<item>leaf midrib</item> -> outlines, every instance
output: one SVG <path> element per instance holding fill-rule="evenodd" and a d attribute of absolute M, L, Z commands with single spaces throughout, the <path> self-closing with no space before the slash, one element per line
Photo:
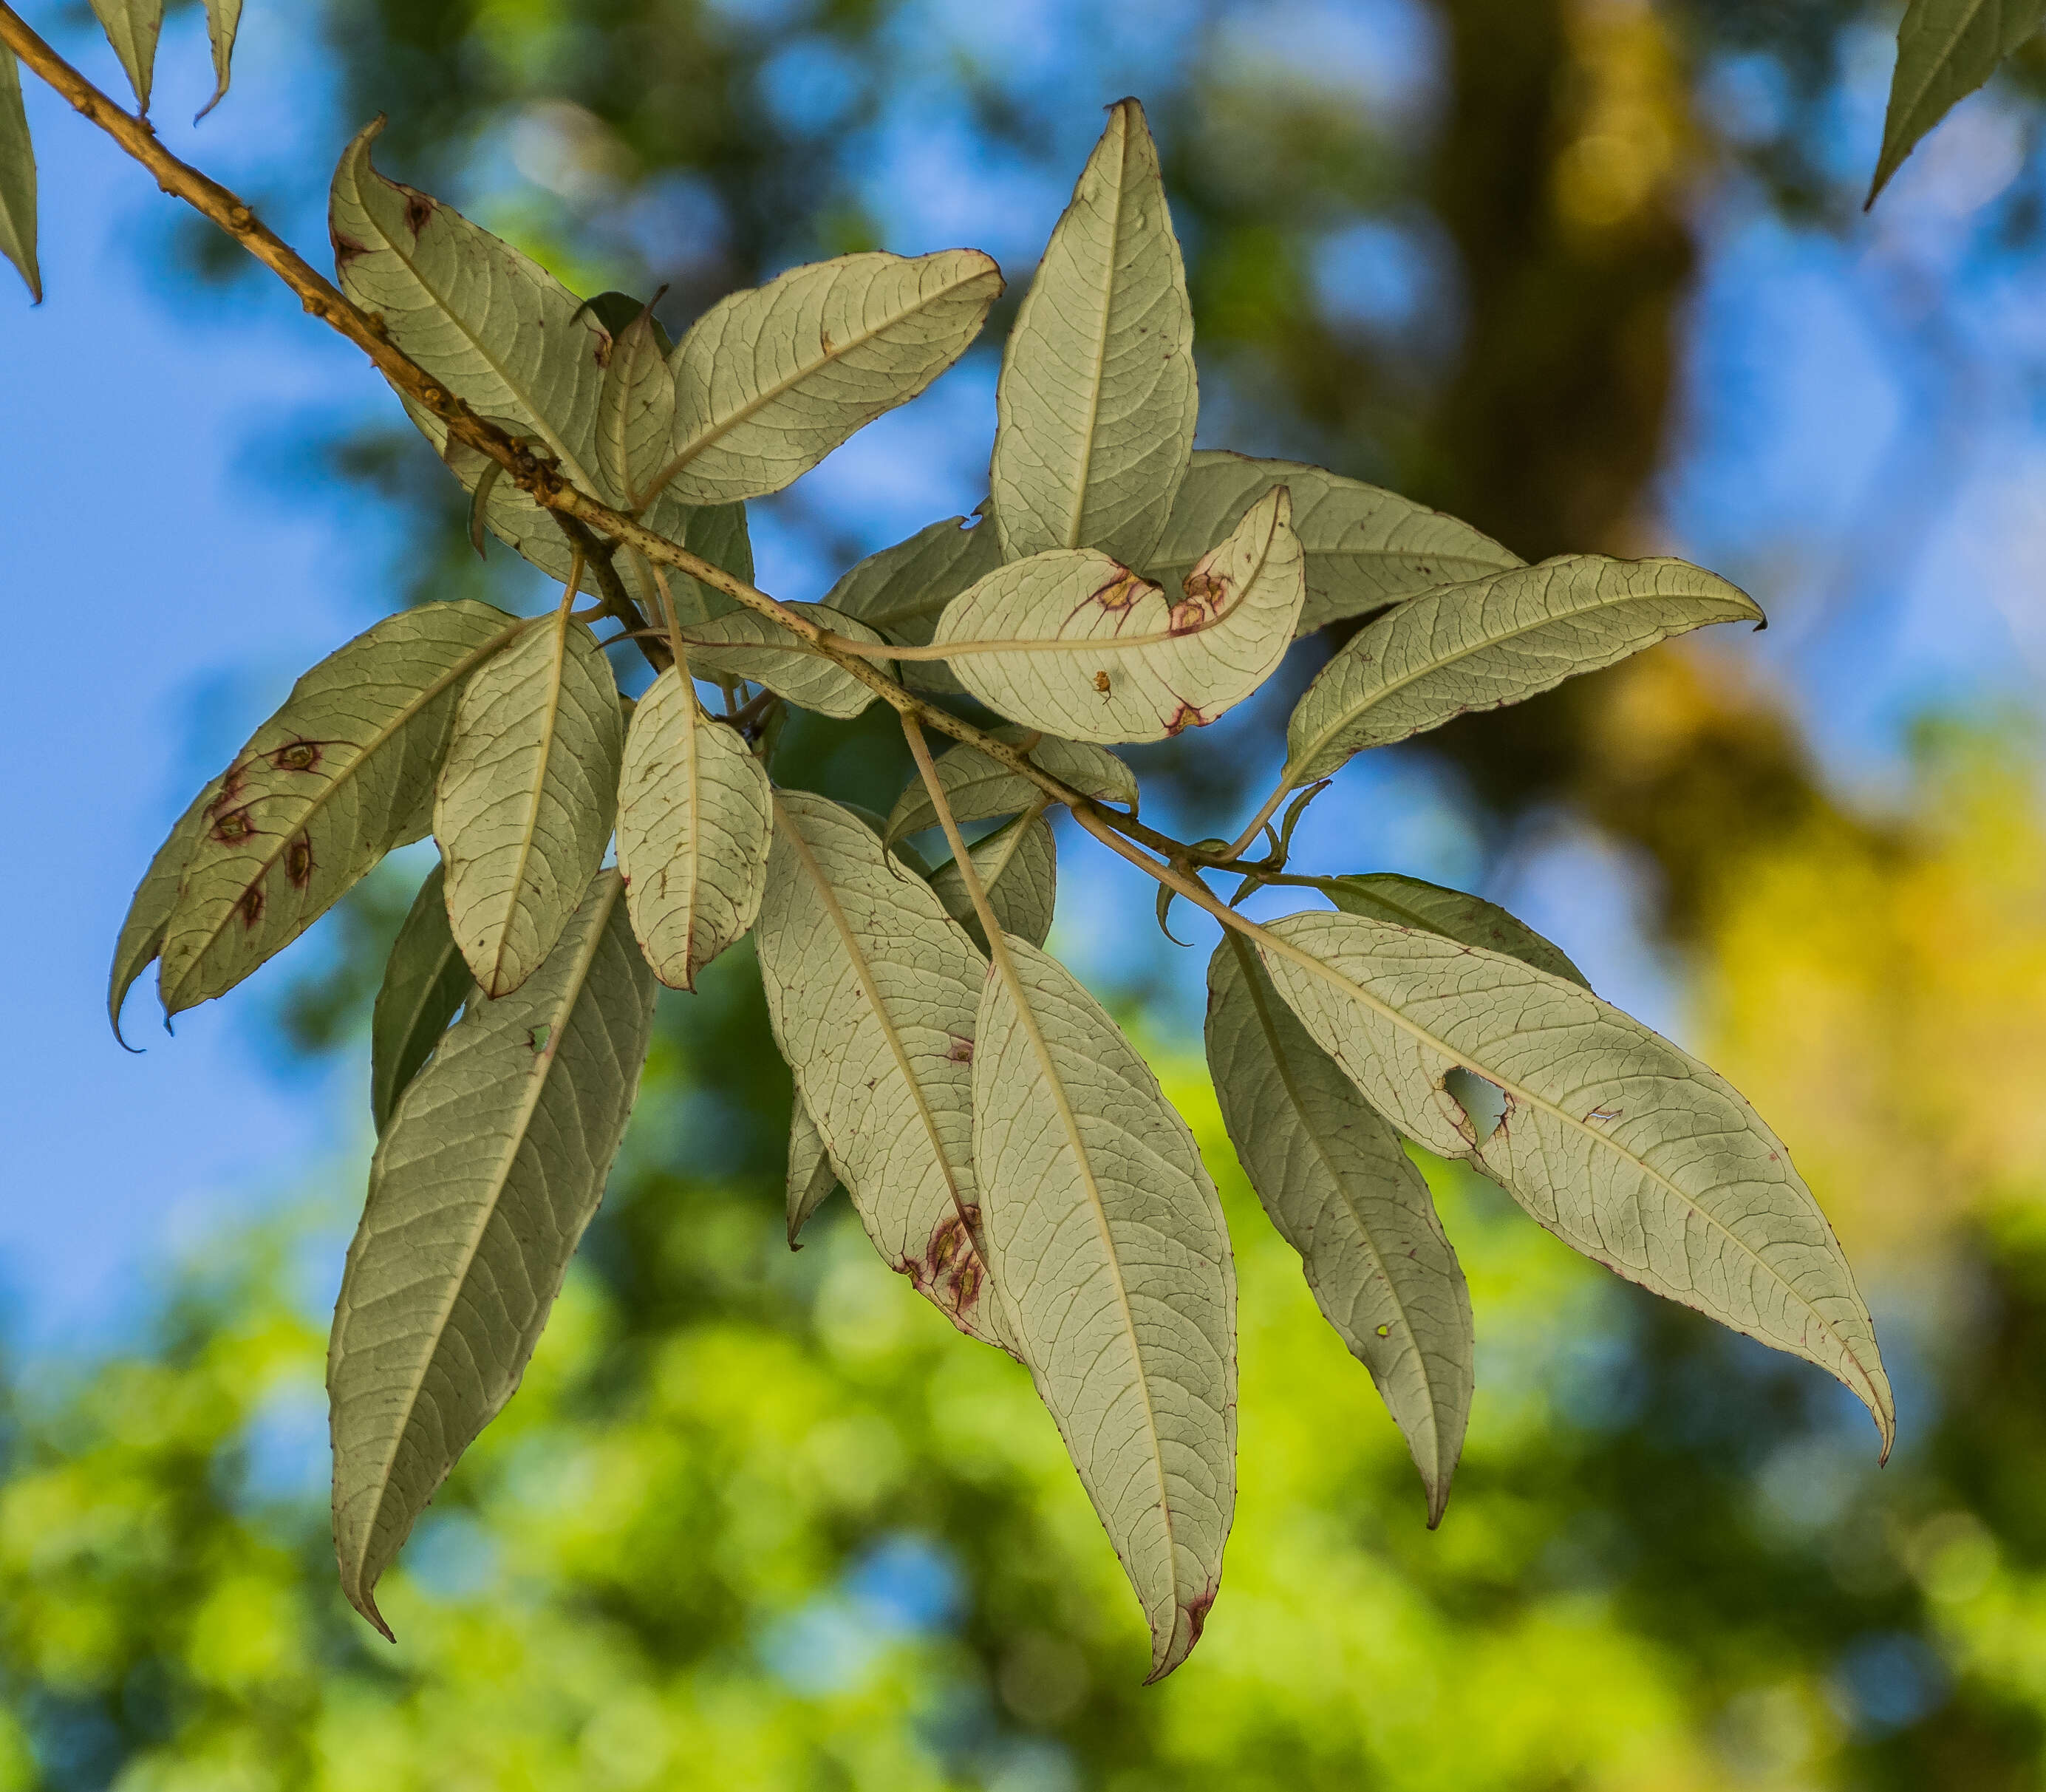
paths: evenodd
<path fill-rule="evenodd" d="M 514 875 L 508 887 L 502 918 L 497 924 L 498 939 L 491 964 L 492 983 L 501 979 L 507 952 L 510 950 L 512 924 L 519 909 L 558 729 L 571 624 L 567 602 L 555 611 L 558 626 L 535 772 L 531 783 L 527 821 L 519 843 Z M 527 967 L 527 975 L 538 968 L 538 962 Z M 509 990 L 498 990 L 496 994 L 509 993 Z"/>
<path fill-rule="evenodd" d="M 1117 299 L 1117 278 L 1132 136 L 1127 107 L 1118 107 L 1116 117 L 1121 130 L 1108 245 L 1107 274 L 1099 309 L 1099 319 L 1088 381 L 1085 425 L 1079 433 L 1079 450 L 1067 523 L 1061 535 L 1067 549 L 1080 547 L 1087 491 L 1101 406 L 1111 315 Z"/>

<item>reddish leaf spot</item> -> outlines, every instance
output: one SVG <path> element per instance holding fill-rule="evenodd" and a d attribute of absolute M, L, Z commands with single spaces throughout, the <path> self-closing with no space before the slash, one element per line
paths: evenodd
<path fill-rule="evenodd" d="M 264 896 L 260 887 L 252 886 L 245 893 L 237 906 L 245 929 L 253 930 L 260 922 L 264 907 Z"/>
<path fill-rule="evenodd" d="M 309 882 L 314 867 L 314 854 L 308 836 L 302 835 L 288 846 L 285 858 L 285 867 L 288 877 L 295 888 L 304 890 Z"/>
<path fill-rule="evenodd" d="M 1212 719 L 1197 707 L 1182 700 L 1178 709 L 1167 723 L 1167 732 L 1169 736 L 1177 736 L 1187 728 L 1204 726 Z"/>
<path fill-rule="evenodd" d="M 245 809 L 235 809 L 221 817 L 210 831 L 210 837 L 218 843 L 231 845 L 238 844 L 249 837 L 254 831 Z"/>
<path fill-rule="evenodd" d="M 320 762 L 322 750 L 319 743 L 301 739 L 294 741 L 276 751 L 271 756 L 273 767 L 281 771 L 307 772 L 315 769 Z"/>
<path fill-rule="evenodd" d="M 437 203 L 426 195 L 411 189 L 406 189 L 407 197 L 404 215 L 406 226 L 416 239 L 432 216 Z"/>
<path fill-rule="evenodd" d="M 332 237 L 338 268 L 344 267 L 349 263 L 368 253 L 366 245 L 350 238 L 336 233 Z"/>
<path fill-rule="evenodd" d="M 955 1035 L 952 1037 L 946 1055 L 948 1061 L 957 1064 L 971 1064 L 974 1055 L 974 1041 Z"/>

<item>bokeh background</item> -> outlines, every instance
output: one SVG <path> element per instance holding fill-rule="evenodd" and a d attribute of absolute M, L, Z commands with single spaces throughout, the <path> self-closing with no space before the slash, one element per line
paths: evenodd
<path fill-rule="evenodd" d="M 182 805 L 308 663 L 392 606 L 434 596 L 538 601 L 509 555 L 469 556 L 447 483 L 368 371 L 45 95 L 35 93 L 50 303 L 0 331 L 0 559 L 17 619 L 0 727 L 0 929 L 10 942 L 0 1103 L 0 1789 L 2023 1789 L 2046 1781 L 2046 870 L 2039 734 L 2046 644 L 2046 58 L 2038 44 L 1936 133 L 1865 218 L 1897 8 L 1839 0 L 248 0 L 234 95 L 195 131 L 209 80 L 197 8 L 174 9 L 159 71 L 159 128 L 317 252 L 327 169 L 357 124 L 388 110 L 380 162 L 511 237 L 581 290 L 657 288 L 672 328 L 724 292 L 820 254 L 981 245 L 1010 278 L 985 346 L 754 518 L 762 584 L 813 598 L 852 558 L 980 499 L 1001 334 L 1110 100 L 1140 94 L 1160 139 L 1197 308 L 1203 443 L 1314 460 L 1454 510 L 1531 558 L 1569 549 L 1681 552 L 1739 579 L 1771 611 L 1768 632 L 1687 642 L 1353 765 L 1301 832 L 1318 869 L 1407 871 L 1503 900 L 1569 950 L 1600 988 L 1724 1070 L 1785 1134 L 1859 1269 L 1899 1389 L 1900 1445 L 1880 1472 L 1867 1421 L 1833 1384 L 1579 1261 L 1484 1182 L 1430 1168 L 1477 1309 L 1478 1403 L 1449 1516 L 1431 1535 L 1403 1447 L 1237 1173 L 1199 1064 L 1199 950 L 1164 943 L 1143 889 L 1067 836 L 1057 944 L 1133 1028 L 1199 1134 L 1228 1206 L 1243 1277 L 1241 1504 L 1222 1596 L 1191 1663 L 1149 1690 L 1134 1605 L 1021 1371 L 960 1339 L 875 1261 L 840 1199 L 792 1257 L 780 1217 L 787 1092 L 745 951 L 662 1013 L 634 1134 L 523 1392 L 454 1476 L 387 1586 L 395 1650 L 346 1612 L 326 1542 L 322 1346 L 369 1149 L 364 1026 L 381 953 L 424 863 L 403 854 L 290 956 L 164 1039 L 136 1002 L 125 1056 L 99 1018 L 104 961 L 129 890 Z M 1265 697 L 1196 738 L 1136 756 L 1179 832 L 1228 831 L 1274 768 L 1284 709 L 1327 647 L 1306 643 Z M 784 776 L 884 807 L 905 774 L 898 737 L 792 735 Z M 24 8 L 105 84 L 119 79 L 82 5 Z"/>

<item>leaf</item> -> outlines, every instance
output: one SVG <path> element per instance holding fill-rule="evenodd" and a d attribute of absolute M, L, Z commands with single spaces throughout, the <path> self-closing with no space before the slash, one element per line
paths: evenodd
<path fill-rule="evenodd" d="M 766 884 L 771 808 L 768 775 L 735 729 L 705 716 L 677 668 L 670 666 L 655 680 L 635 709 L 626 742 L 619 790 L 617 852 L 633 927 L 658 977 L 673 987 L 693 989 L 697 972 L 751 927 Z"/>
<path fill-rule="evenodd" d="M 771 1025 L 836 1172 L 884 1262 L 903 1274 L 963 1332 L 1008 1350 L 1010 1342 L 972 1234 L 979 1218 L 971 1157 L 974 1021 L 986 964 L 922 879 L 890 863 L 872 830 L 841 806 L 806 793 L 777 790 L 767 888 L 754 930 Z"/>
<path fill-rule="evenodd" d="M 1296 462 L 1250 458 L 1232 452 L 1195 451 L 1160 541 L 1142 564 L 1146 577 L 1170 589 L 1237 524 L 1253 502 L 1283 483 L 1293 501 L 1292 524 L 1304 550 L 1307 597 L 1297 628 L 1304 635 L 1335 620 L 1363 615 L 1439 585 L 1469 581 L 1523 564 L 1516 555 L 1465 523 L 1388 491 Z"/>
<path fill-rule="evenodd" d="M 92 9 L 128 76 L 137 98 L 138 112 L 146 115 L 150 104 L 154 61 L 163 21 L 164 0 L 91 0 Z"/>
<path fill-rule="evenodd" d="M 225 97 L 230 84 L 232 57 L 242 8 L 242 0 L 206 0 L 207 24 L 216 79 L 215 92 L 193 122 L 203 118 Z"/>
<path fill-rule="evenodd" d="M 597 494 L 616 507 L 635 512 L 666 461 L 674 413 L 674 385 L 650 311 L 643 310 L 614 336 L 604 373 L 596 416 L 596 460 L 604 485 Z"/>
<path fill-rule="evenodd" d="M 1037 1385 L 1145 1610 L 1152 1637 L 1152 1680 L 1171 1672 L 1197 1642 L 1216 1592 L 1233 1507 L 1236 1391 L 1234 1269 L 1219 1202 L 1187 1126 L 1164 1098 L 1155 1077 L 1094 998 L 1056 961 L 1020 939 L 1007 942 L 1017 983 L 992 977 L 981 1000 L 973 1076 L 973 1155 L 979 1179 L 989 1262 Z"/>
<path fill-rule="evenodd" d="M 288 945 L 394 848 L 420 836 L 464 684 L 518 638 L 525 624 L 486 604 L 467 601 L 426 605 L 386 618 L 303 674 L 282 707 L 251 737 L 221 780 L 186 863 L 161 948 L 159 983 L 167 1016 L 223 994 Z"/>
<path fill-rule="evenodd" d="M 1377 873 L 1329 879 L 1324 892 L 1341 911 L 1406 928 L 1425 929 L 1466 944 L 1515 957 L 1538 970 L 1590 989 L 1589 980 L 1560 948 L 1503 909 L 1483 899 L 1398 874 Z"/>
<path fill-rule="evenodd" d="M 852 567 L 824 597 L 824 604 L 867 624 L 893 644 L 928 646 L 944 605 L 1002 562 L 998 531 L 987 521 L 967 528 L 963 518 L 955 517 L 931 525 L 906 540 L 871 555 Z M 899 676 L 911 689 L 958 693 L 964 689 L 943 662 L 909 661 L 900 664 Z"/>
<path fill-rule="evenodd" d="M 1269 925 L 1260 952 L 1280 993 L 1367 1099 L 1406 1135 L 1443 1156 L 1466 1157 L 1504 1185 L 1538 1222 L 1577 1249 L 1646 1287 L 1830 1371 L 1868 1404 L 1887 1450 L 1894 1431 L 1894 1405 L 1868 1315 L 1837 1242 L 1782 1145 L 1738 1093 L 1708 1067 L 1581 988 L 1507 956 L 1357 916 L 1299 913 Z M 1484 1142 L 1443 1083 L 1453 1065 L 1492 1083 L 1505 1097 L 1504 1118 Z"/>
<path fill-rule="evenodd" d="M 1500 708 L 1554 687 L 1570 676 L 1603 667 L 1667 638 L 1712 622 L 1765 620 L 1754 601 L 1727 581 L 1681 561 L 1663 558 L 1626 561 L 1583 554 L 1557 558 L 1414 597 L 1361 631 L 1323 668 L 1297 705 L 1289 724 L 1287 779 L 1297 786 L 1334 773 L 1356 751 L 1404 740 L 1472 711 Z"/>
<path fill-rule="evenodd" d="M 1197 409 L 1192 318 L 1179 246 L 1172 227 L 1155 146 L 1137 101 L 1119 102 L 1053 233 L 1007 342 L 998 392 L 998 425 L 990 473 L 998 526 L 1007 558 L 1014 561 L 1053 550 L 1094 549 L 1125 566 L 1142 565 L 1158 540 L 1189 462 Z"/>
<path fill-rule="evenodd" d="M 1209 965 L 1206 1053 L 1224 1122 L 1248 1177 L 1278 1231 L 1302 1257 L 1307 1280 L 1324 1315 L 1371 1376 L 1407 1443 L 1427 1493 L 1429 1526 L 1439 1524 L 1465 1433 L 1474 1380 L 1474 1339 L 1469 1288 L 1423 1179 L 1396 1132 L 1365 1100 L 1281 999 L 1252 947 L 1227 928 Z"/>
<path fill-rule="evenodd" d="M 469 969 L 454 943 L 447 917 L 442 866 L 437 863 L 423 882 L 393 944 L 374 1006 L 371 1025 L 371 1100 L 373 1122 L 381 1134 L 400 1095 L 440 1042 L 473 987 Z"/>
<path fill-rule="evenodd" d="M 342 1589 L 357 1610 L 389 1637 L 374 1600 L 375 1585 L 456 1460 L 516 1390 L 581 1235 L 596 1207 L 635 1099 L 650 1036 L 656 985 L 629 933 L 618 875 L 607 871 L 595 879 L 545 966 L 513 996 L 474 1002 L 400 1097 L 373 1160 L 366 1209 L 349 1250 L 329 1347 L 328 1377 L 334 1446 L 334 1527 Z"/>
<path fill-rule="evenodd" d="M 1880 155 L 1866 202 L 1870 206 L 1913 148 L 1959 101 L 1985 84 L 1998 64 L 2036 30 L 2046 15 L 2046 0 L 1909 0 L 1899 27 L 1896 65 L 1887 109 Z"/>
<path fill-rule="evenodd" d="M 618 694 L 609 666 L 590 631 L 560 610 L 537 624 L 471 681 L 462 697 L 436 794 L 433 825 L 446 861 L 448 910 L 455 939 L 485 994 L 497 998 L 519 987 L 547 957 L 597 870 L 612 829 L 624 730 Z"/>
<path fill-rule="evenodd" d="M 986 644 L 947 658 L 954 672 L 972 694 L 1011 719 L 1077 740 L 1104 742 L 1156 740 L 1209 722 L 1251 694 L 1276 668 L 1293 638 L 1305 594 L 1303 561 L 1286 489 L 1276 487 L 1252 508 L 1230 535 L 1187 576 L 1179 602 L 1094 550 L 1052 551 L 1000 567 L 951 604 L 940 617 L 932 645 Z"/>
<path fill-rule="evenodd" d="M 798 1091 L 792 1101 L 787 1186 L 787 1233 L 790 1249 L 800 1249 L 800 1234 L 815 1211 L 840 1184 L 828 1158 L 822 1137 Z"/>
<path fill-rule="evenodd" d="M 1135 777 L 1124 761 L 1100 747 L 1047 736 L 1031 729 L 1006 725 L 990 730 L 993 738 L 1022 752 L 1040 770 L 1076 790 L 1101 801 L 1125 805 L 1134 815 L 1140 796 Z M 956 823 L 963 825 L 1021 813 L 1034 805 L 1044 794 L 1032 781 L 963 743 L 952 747 L 935 761 L 938 780 Z M 939 825 L 938 813 L 921 778 L 913 777 L 897 801 L 882 835 L 891 845 L 907 835 Z"/>
<path fill-rule="evenodd" d="M 859 716 L 874 699 L 874 693 L 836 662 L 803 646 L 774 620 L 749 609 L 737 609 L 691 628 L 685 637 L 685 651 L 695 674 L 718 673 L 758 683 L 800 707 L 841 720 Z M 878 647 L 886 643 L 867 625 L 820 604 L 796 603 L 786 606 L 819 624 L 850 639 Z"/>
<path fill-rule="evenodd" d="M 1018 936 L 1041 948 L 1052 923 L 1056 898 L 1056 846 L 1052 831 L 1041 811 L 1034 809 L 969 847 L 971 859 L 997 921 L 1005 933 Z M 949 861 L 933 874 L 931 884 L 948 913 L 965 929 L 979 948 L 986 950 L 986 939 L 957 865 Z"/>
<path fill-rule="evenodd" d="M 117 1041 L 126 1046 L 120 1029 L 121 1013 L 129 990 L 144 970 L 157 957 L 176 906 L 179 888 L 191 852 L 208 824 L 207 811 L 219 792 L 221 779 L 210 781 L 193 800 L 153 857 L 133 896 L 118 938 L 109 983 L 108 1014 Z"/>
<path fill-rule="evenodd" d="M 0 251 L 20 272 L 36 303 L 41 303 L 42 290 L 37 253 L 37 190 L 36 160 L 24 105 L 18 63 L 12 51 L 0 44 Z"/>
<path fill-rule="evenodd" d="M 795 268 L 761 288 L 728 295 L 693 326 L 671 357 L 677 396 L 670 458 L 655 484 L 686 504 L 720 504 L 781 490 L 869 421 L 919 394 L 970 346 L 1004 283 L 994 261 L 977 250 L 953 249 L 913 258 L 873 252 Z"/>

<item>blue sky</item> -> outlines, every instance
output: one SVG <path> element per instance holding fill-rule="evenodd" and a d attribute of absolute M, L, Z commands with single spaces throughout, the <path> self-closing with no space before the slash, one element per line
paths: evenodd
<path fill-rule="evenodd" d="M 0 718 L 0 826 L 17 847 L 0 870 L 0 928 L 17 945 L 4 1070 L 0 1283 L 16 1334 L 40 1346 L 117 1338 L 135 1315 L 149 1269 L 237 1213 L 357 1181 L 368 1150 L 360 1058 L 309 1070 L 272 1041 L 271 1002 L 290 972 L 276 965 L 163 1036 L 145 981 L 129 1008 L 138 1057 L 115 1047 L 102 1017 L 106 962 L 128 895 L 169 821 L 307 666 L 381 613 L 396 535 L 363 495 L 317 489 L 298 442 L 389 405 L 361 362 L 267 284 L 202 299 L 160 278 L 171 208 L 138 171 L 38 89 L 29 101 L 41 161 L 46 305 L 0 294 L 0 436 L 12 449 L 0 511 L 0 568 L 34 616 L 85 615 L 90 651 L 19 679 Z M 2037 409 L 2046 334 L 2046 265 L 1998 246 L 1990 220 L 2040 172 L 2021 117 L 1994 95 L 1974 102 L 1927 145 L 1870 221 L 1842 240 L 1788 230 L 1735 183 L 1702 213 L 1707 268 L 1691 320 L 1685 443 L 1666 484 L 1666 545 L 1753 584 L 1777 626 L 1716 643 L 1785 694 L 1836 780 L 1878 803 L 1899 790 L 1905 725 L 1928 706 L 2035 709 L 2046 640 L 2046 448 Z M 1040 47 L 1075 41 L 1071 7 L 990 8 L 930 2 L 905 43 L 901 102 L 860 152 L 892 247 L 980 241 L 1021 278 L 1064 198 L 1064 180 L 989 162 L 953 106 L 919 102 L 953 48 L 1006 65 L 1014 82 L 1050 90 L 1061 73 Z M 198 18 L 180 13 L 165 35 L 156 110 L 167 142 L 227 177 L 283 195 L 272 218 L 319 259 L 323 174 L 345 133 L 314 67 L 290 54 L 273 6 L 250 6 L 233 96 L 195 132 L 186 123 L 210 86 Z M 980 357 L 810 477 L 809 500 L 874 546 L 979 501 L 992 410 L 993 367 Z M 1639 933 L 1639 881 L 1627 861 L 1559 817 L 1511 858 L 1498 894 L 1565 945 L 1612 997 L 1681 1035 L 1681 981 Z M 1480 844 L 1426 767 L 1388 755 L 1358 770 L 1312 813 L 1302 847 L 1466 885 L 1487 875 Z M 1284 4 L 1261 43 L 1380 106 L 1424 88 L 1430 46 L 1412 10 L 1385 0 L 1366 7 Z M 1083 971 L 1106 983 L 1136 964 L 1168 980 L 1187 1019 L 1206 956 L 1157 944 L 1147 890 L 1076 847 L 1064 855 L 1065 943 Z M 1133 8 L 1093 51 L 1105 96 L 1126 90 L 1175 39 L 1172 5 Z M 1835 129 L 1845 180 L 1874 144 L 1888 52 L 1851 43 Z M 836 570 L 769 515 L 758 526 L 762 582 L 789 597 L 817 597 Z M 841 75 L 800 45 L 770 70 L 762 102 L 795 106 Z M 527 133 L 492 182 L 547 174 L 546 141 Z M 1090 91 L 1061 138 L 1075 167 L 1099 118 Z M 117 80 L 103 44 L 68 40 L 91 73 Z M 1256 751 L 1257 730 L 1222 726 L 1216 750 Z"/>

